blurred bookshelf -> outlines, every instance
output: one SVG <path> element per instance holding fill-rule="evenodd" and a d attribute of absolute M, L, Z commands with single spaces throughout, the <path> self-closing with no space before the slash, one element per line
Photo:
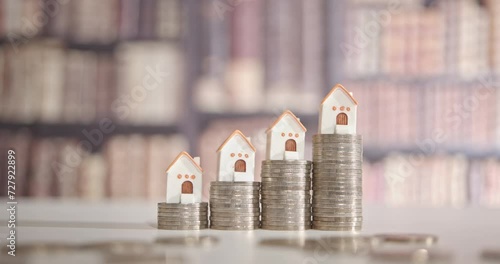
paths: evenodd
<path fill-rule="evenodd" d="M 174 157 L 183 149 L 201 157 L 205 174 L 204 191 L 215 177 L 215 149 L 233 129 L 240 129 L 251 136 L 259 152 L 257 164 L 263 159 L 266 127 L 286 109 L 292 110 L 307 127 L 309 141 L 317 129 L 317 107 L 334 83 L 341 83 L 352 92 L 360 103 L 358 129 L 364 138 L 365 150 L 364 194 L 367 202 L 397 205 L 462 206 L 473 204 L 500 207 L 500 178 L 496 173 L 500 166 L 500 14 L 500 2 L 491 0 L 307 0 L 246 1 L 146 0 L 73 1 L 51 0 L 0 0 L 0 149 L 14 147 L 18 154 L 20 195 L 39 197 L 79 197 L 84 199 L 133 198 L 163 199 L 165 182 L 163 172 Z M 393 194 L 389 178 L 395 169 L 417 159 L 408 171 L 398 172 L 405 180 L 397 187 L 413 195 L 403 199 Z M 111 122 L 113 129 L 108 133 L 99 130 L 103 120 Z M 6 179 L 6 169 L 1 164 L 0 179 Z M 0 195 L 5 195 L 5 188 L 0 188 Z"/>

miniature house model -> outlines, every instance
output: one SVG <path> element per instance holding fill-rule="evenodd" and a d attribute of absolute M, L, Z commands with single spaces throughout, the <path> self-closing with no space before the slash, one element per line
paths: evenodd
<path fill-rule="evenodd" d="M 201 202 L 202 192 L 202 169 L 200 166 L 200 161 L 199 157 L 192 158 L 187 152 L 181 152 L 166 170 L 167 178 L 166 203 L 197 203 Z"/>
<path fill-rule="evenodd" d="M 357 102 L 349 92 L 341 85 L 337 84 L 323 100 L 320 107 L 319 120 L 319 134 L 356 134 L 357 112 Z"/>
<path fill-rule="evenodd" d="M 307 130 L 296 116 L 292 112 L 287 110 L 274 122 L 266 132 L 267 134 L 267 145 L 266 160 L 291 160 L 304 159 L 305 143 L 305 133 Z"/>
<path fill-rule="evenodd" d="M 249 138 L 248 138 L 238 130 L 236 130 L 227 138 L 217 151 L 218 155 L 218 181 L 254 181 L 255 153 L 256 149 L 251 143 Z"/>

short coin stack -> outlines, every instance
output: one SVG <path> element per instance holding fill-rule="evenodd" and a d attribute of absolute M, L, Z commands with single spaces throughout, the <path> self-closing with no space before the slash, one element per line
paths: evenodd
<path fill-rule="evenodd" d="M 195 230 L 208 228 L 208 203 L 201 202 L 203 203 L 192 203 L 188 204 L 174 203 L 158 203 L 158 214 L 157 218 L 158 222 L 158 229 L 175 230 Z"/>
<path fill-rule="evenodd" d="M 210 225 L 212 229 L 227 230 L 247 230 L 258 229 L 260 226 L 260 182 L 233 182 L 216 181 L 211 182 L 210 191 Z"/>
<path fill-rule="evenodd" d="M 313 197 L 312 201 L 313 223 L 313 228 L 323 230 L 346 231 L 359 231 L 362 227 L 362 139 L 361 135 L 342 134 L 318 134 L 313 136 Z"/>
<path fill-rule="evenodd" d="M 301 160 L 264 160 L 262 163 L 262 188 L 261 192 L 262 198 L 262 228 L 272 230 L 305 230 L 311 228 L 311 179 L 310 175 L 311 171 L 311 161 Z"/>

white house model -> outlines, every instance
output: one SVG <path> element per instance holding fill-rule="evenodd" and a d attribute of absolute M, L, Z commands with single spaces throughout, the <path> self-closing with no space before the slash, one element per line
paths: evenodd
<path fill-rule="evenodd" d="M 345 89 L 341 84 L 337 84 L 323 100 L 320 107 L 319 120 L 319 134 L 356 134 L 357 114 L 357 101 L 353 98 L 352 94 Z"/>
<path fill-rule="evenodd" d="M 267 139 L 266 160 L 291 160 L 304 159 L 305 143 L 305 133 L 307 130 L 296 116 L 292 112 L 287 110 L 272 124 L 266 132 L 267 134 Z"/>
<path fill-rule="evenodd" d="M 200 166 L 200 161 L 199 157 L 192 158 L 187 152 L 181 152 L 166 170 L 167 176 L 166 203 L 197 203 L 201 202 L 202 194 L 202 169 Z"/>
<path fill-rule="evenodd" d="M 243 133 L 237 130 L 231 134 L 217 150 L 218 156 L 218 181 L 254 181 L 255 154 L 256 150 L 254 146 L 250 143 L 250 138 L 245 137 Z"/>

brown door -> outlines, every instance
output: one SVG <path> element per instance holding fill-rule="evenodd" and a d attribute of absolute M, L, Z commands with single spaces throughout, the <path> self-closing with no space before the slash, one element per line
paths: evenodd
<path fill-rule="evenodd" d="M 293 139 L 288 139 L 286 142 L 285 146 L 285 150 L 288 151 L 296 151 L 296 141 Z"/>
<path fill-rule="evenodd" d="M 188 181 L 184 181 L 186 182 L 183 182 L 182 187 L 182 194 L 192 194 L 193 192 L 193 186 L 192 182 Z"/>
<path fill-rule="evenodd" d="M 339 125 L 347 125 L 348 123 L 348 116 L 344 113 L 339 113 L 336 118 L 336 124 Z"/>
<path fill-rule="evenodd" d="M 237 160 L 235 164 L 235 172 L 246 172 L 246 163 L 245 161 L 240 159 L 241 160 Z"/>

